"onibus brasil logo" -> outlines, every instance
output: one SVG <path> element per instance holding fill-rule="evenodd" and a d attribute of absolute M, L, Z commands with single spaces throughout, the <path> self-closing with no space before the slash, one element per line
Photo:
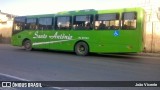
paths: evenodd
<path fill-rule="evenodd" d="M 18 81 L 16 82 L 2 82 L 2 87 L 9 87 L 7 88 L 16 87 L 42 87 L 42 84 L 41 83 L 31 82 L 22 82 Z"/>

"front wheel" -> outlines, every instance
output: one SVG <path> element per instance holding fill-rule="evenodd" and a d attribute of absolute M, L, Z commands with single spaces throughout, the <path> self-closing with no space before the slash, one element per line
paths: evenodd
<path fill-rule="evenodd" d="M 32 50 L 32 44 L 30 40 L 26 40 L 25 42 L 24 40 L 24 46 L 25 50 L 30 51 Z"/>
<path fill-rule="evenodd" d="M 75 46 L 75 52 L 77 55 L 84 56 L 88 55 L 89 51 L 89 49 L 88 44 L 87 44 L 84 42 L 78 42 Z"/>

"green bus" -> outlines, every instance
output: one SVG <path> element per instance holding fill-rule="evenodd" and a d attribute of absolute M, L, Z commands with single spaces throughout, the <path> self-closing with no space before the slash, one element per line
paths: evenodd
<path fill-rule="evenodd" d="M 25 49 L 29 51 L 29 50 L 36 49 L 46 49 L 53 50 L 70 51 L 74 52 L 78 55 L 86 55 L 91 52 L 98 53 L 137 53 L 143 51 L 143 32 L 144 14 L 145 16 L 144 11 L 142 8 L 137 7 L 135 8 L 124 8 L 120 9 L 100 10 L 89 9 L 85 10 L 69 11 L 61 12 L 54 14 L 39 15 L 21 16 L 15 17 L 14 20 L 12 35 L 12 39 L 11 41 L 13 46 L 24 46 Z"/>

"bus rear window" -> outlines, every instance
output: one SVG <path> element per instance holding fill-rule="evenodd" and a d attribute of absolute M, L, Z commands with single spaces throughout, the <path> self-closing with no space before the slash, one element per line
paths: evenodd
<path fill-rule="evenodd" d="M 123 12 L 122 19 L 122 29 L 125 30 L 131 30 L 136 29 L 137 13 L 135 12 L 125 12 L 124 14 Z"/>
<path fill-rule="evenodd" d="M 112 30 L 119 29 L 119 14 L 117 13 L 114 13 L 110 14 L 98 14 L 96 15 L 95 24 L 95 29 L 98 30 L 96 29 L 101 30 Z"/>

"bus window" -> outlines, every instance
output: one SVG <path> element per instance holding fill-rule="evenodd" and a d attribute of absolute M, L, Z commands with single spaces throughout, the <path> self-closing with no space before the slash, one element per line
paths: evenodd
<path fill-rule="evenodd" d="M 27 18 L 23 17 L 15 17 L 13 27 L 14 31 L 19 31 L 24 29 L 25 23 L 25 19 Z"/>
<path fill-rule="evenodd" d="M 53 28 L 53 18 L 39 18 L 38 21 L 38 29 L 43 30 L 52 30 Z"/>
<path fill-rule="evenodd" d="M 58 16 L 60 17 L 56 17 L 56 21 L 55 28 L 58 30 L 70 30 L 71 28 L 71 17 L 69 16 Z"/>
<path fill-rule="evenodd" d="M 80 16 L 74 16 L 73 29 L 76 30 L 92 30 L 93 28 L 93 15 L 82 15 Z"/>
<path fill-rule="evenodd" d="M 35 18 L 27 18 L 26 25 L 26 29 L 31 30 L 37 30 L 38 29 L 37 25 L 36 21 L 37 23 L 37 19 Z"/>
<path fill-rule="evenodd" d="M 95 29 L 98 30 L 112 30 L 119 29 L 119 14 L 115 13 L 113 14 L 100 14 L 96 15 L 95 22 Z"/>
<path fill-rule="evenodd" d="M 133 12 L 125 12 L 124 14 L 123 12 L 122 21 L 122 29 L 126 30 L 130 30 L 133 29 L 131 30 L 136 29 L 136 23 L 137 19 L 136 21 L 137 17 L 137 13 Z"/>

